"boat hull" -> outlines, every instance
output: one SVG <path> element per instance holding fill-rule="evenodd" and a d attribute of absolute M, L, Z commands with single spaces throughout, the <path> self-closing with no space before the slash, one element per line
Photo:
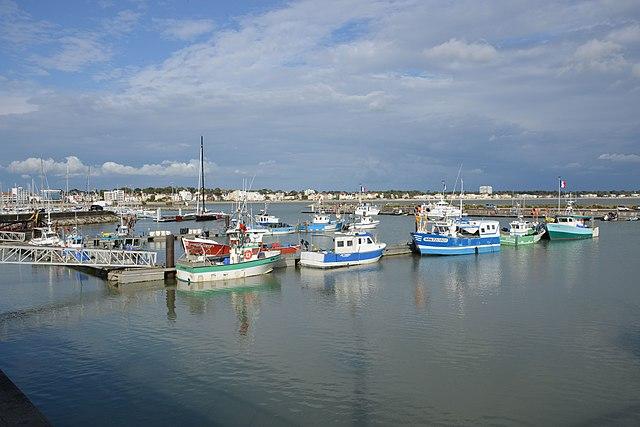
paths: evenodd
<path fill-rule="evenodd" d="M 266 258 L 260 259 L 234 264 L 212 265 L 190 265 L 187 263 L 178 263 L 176 266 L 176 278 L 181 281 L 186 282 L 203 282 L 225 280 L 242 278 L 256 276 L 271 272 L 275 263 L 280 259 L 280 254 Z"/>
<path fill-rule="evenodd" d="M 596 236 L 598 228 L 577 227 L 554 223 L 548 223 L 546 225 L 548 236 L 550 240 L 566 240 L 587 239 Z"/>
<path fill-rule="evenodd" d="M 186 253 L 190 255 L 204 255 L 213 257 L 220 256 L 224 256 L 230 254 L 230 246 L 225 244 L 210 242 L 199 241 L 198 239 L 188 239 L 184 238 L 182 239 L 184 247 Z"/>
<path fill-rule="evenodd" d="M 519 235 L 514 236 L 509 234 L 501 235 L 500 240 L 501 245 L 513 246 L 530 245 L 536 243 L 540 241 L 545 232 L 527 235 Z"/>
<path fill-rule="evenodd" d="M 368 264 L 377 262 L 382 257 L 385 245 L 379 249 L 372 251 L 343 254 L 337 254 L 331 251 L 321 252 L 315 252 L 305 251 L 301 252 L 299 265 L 306 267 L 325 269 L 351 266 Z"/>
<path fill-rule="evenodd" d="M 454 237 L 450 237 L 438 234 L 424 233 L 412 233 L 413 243 L 421 255 L 461 255 L 500 252 L 500 236 L 471 238 Z"/>

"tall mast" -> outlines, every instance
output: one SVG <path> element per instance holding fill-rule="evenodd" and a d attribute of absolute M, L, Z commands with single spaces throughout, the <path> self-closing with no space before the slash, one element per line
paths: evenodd
<path fill-rule="evenodd" d="M 203 136 L 201 136 L 200 152 L 200 156 L 201 178 L 201 194 L 202 206 L 202 210 L 203 214 L 206 210 L 205 205 L 205 197 L 204 193 L 205 183 L 204 160 L 203 149 Z"/>

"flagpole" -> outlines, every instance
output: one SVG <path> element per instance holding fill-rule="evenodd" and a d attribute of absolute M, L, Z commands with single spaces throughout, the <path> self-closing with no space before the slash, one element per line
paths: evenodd
<path fill-rule="evenodd" d="M 561 176 L 558 176 L 558 213 L 560 213 L 560 207 L 561 189 Z"/>

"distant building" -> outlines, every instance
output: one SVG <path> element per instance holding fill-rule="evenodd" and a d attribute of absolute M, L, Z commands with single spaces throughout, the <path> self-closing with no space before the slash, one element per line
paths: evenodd
<path fill-rule="evenodd" d="M 245 197 L 247 201 L 264 201 L 266 197 L 258 192 L 247 191 L 241 190 L 234 190 L 226 195 L 224 198 L 229 201 L 240 201 L 245 199 Z"/>
<path fill-rule="evenodd" d="M 124 190 L 115 190 L 111 191 L 105 191 L 104 194 L 104 199 L 106 203 L 111 204 L 115 202 L 116 203 L 123 203 L 125 200 L 125 195 Z"/>
<path fill-rule="evenodd" d="M 11 195 L 9 201 L 13 203 L 22 204 L 24 204 L 28 202 L 29 195 L 27 191 L 22 187 L 15 187 L 11 189 Z"/>
<path fill-rule="evenodd" d="M 193 195 L 190 191 L 186 190 L 182 190 L 178 192 L 178 194 L 181 200 L 187 202 L 193 200 Z"/>
<path fill-rule="evenodd" d="M 493 191 L 492 186 L 480 186 L 479 189 L 479 194 L 484 195 L 492 195 Z"/>
<path fill-rule="evenodd" d="M 47 201 L 58 201 L 62 200 L 62 191 L 60 190 L 53 189 L 49 189 L 47 190 L 42 190 L 42 200 Z"/>

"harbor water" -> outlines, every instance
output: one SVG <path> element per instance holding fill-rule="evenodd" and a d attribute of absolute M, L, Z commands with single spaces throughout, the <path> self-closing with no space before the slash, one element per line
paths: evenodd
<path fill-rule="evenodd" d="M 471 424 L 565 425 L 638 424 L 640 420 L 640 278 L 640 222 L 602 223 L 599 239 L 561 242 L 545 241 L 529 247 L 503 247 L 500 253 L 451 257 L 402 256 L 385 258 L 373 265 L 330 271 L 288 268 L 241 282 L 242 287 L 193 293 L 159 283 L 114 289 L 101 280 L 67 268 L 0 265 L 0 366 L 54 425 L 101 425 L 306 424 Z M 408 241 L 415 222 L 410 216 L 383 216 L 377 233 L 380 240 L 389 243 Z M 272 205 L 269 212 L 292 224 L 308 218 L 297 204 Z M 138 231 L 208 226 L 212 223 L 159 224 L 140 221 Z M 292 235 L 290 241 L 307 240 L 322 247 L 322 237 Z"/>

